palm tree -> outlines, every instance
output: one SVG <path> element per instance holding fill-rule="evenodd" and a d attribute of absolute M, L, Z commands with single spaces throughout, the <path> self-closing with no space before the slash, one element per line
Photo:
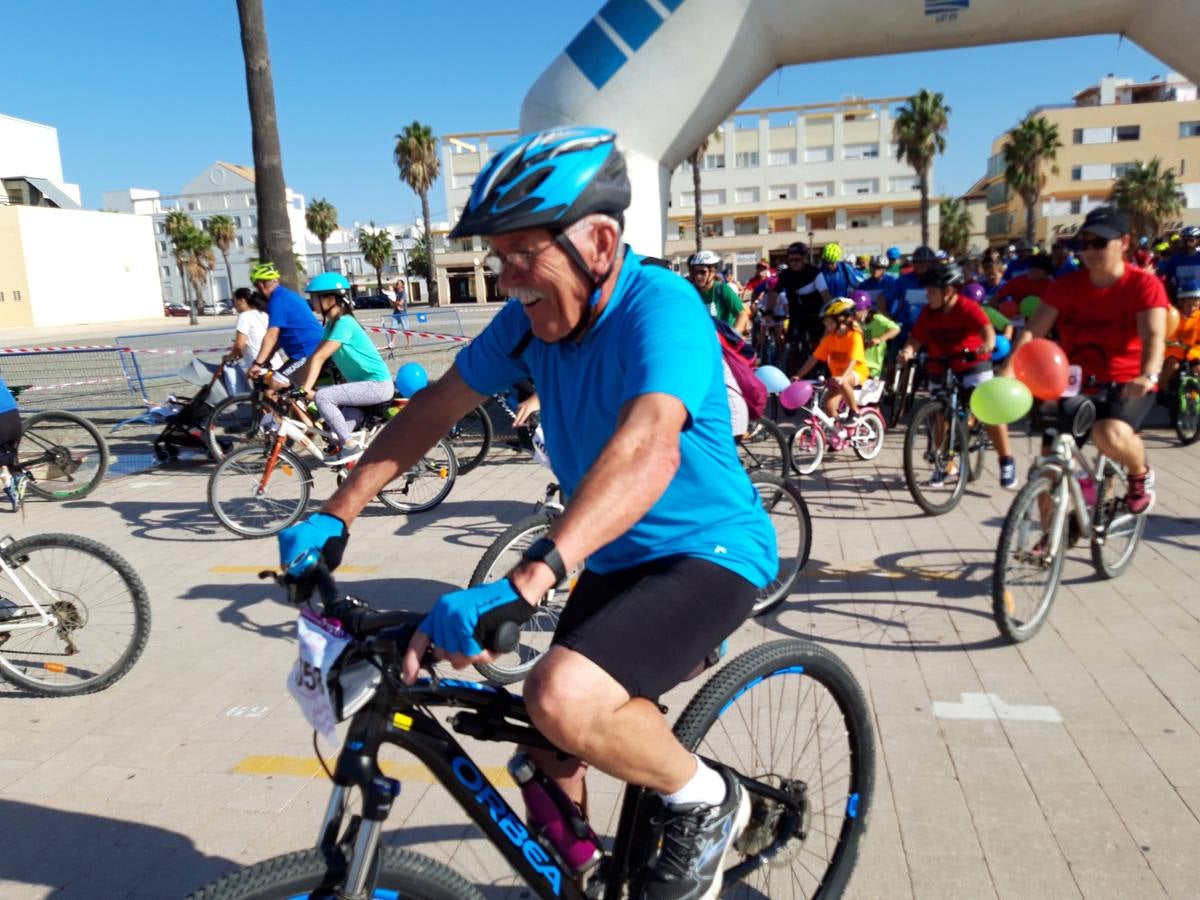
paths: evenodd
<path fill-rule="evenodd" d="M 437 140 L 431 128 L 418 121 L 414 121 L 397 134 L 394 150 L 394 160 L 399 170 L 400 178 L 420 197 L 425 235 L 429 237 L 429 244 L 431 276 L 428 280 L 430 306 L 438 306 L 438 296 L 428 195 L 430 188 L 439 175 L 439 162 L 437 152 Z"/>
<path fill-rule="evenodd" d="M 236 239 L 236 229 L 233 221 L 229 216 L 217 215 L 210 218 L 207 223 L 206 230 L 212 241 L 222 254 L 228 278 L 231 298 L 234 287 L 228 253 Z"/>
<path fill-rule="evenodd" d="M 207 284 L 210 274 L 215 268 L 215 256 L 213 252 L 213 238 L 205 231 L 191 226 L 181 234 L 183 247 L 187 254 L 184 267 L 188 280 L 192 283 L 194 302 L 191 324 L 196 324 L 195 312 L 200 303 L 201 293 Z"/>
<path fill-rule="evenodd" d="M 382 270 L 393 256 L 393 236 L 385 227 L 376 231 L 373 220 L 367 227 L 360 229 L 358 236 L 358 245 L 366 260 L 377 272 L 377 293 L 382 293 Z"/>
<path fill-rule="evenodd" d="M 898 158 L 912 167 L 919 179 L 922 245 L 930 246 L 929 211 L 929 173 L 935 157 L 945 152 L 951 108 L 944 103 L 944 94 L 923 89 L 917 94 L 910 96 L 898 112 L 893 129 L 893 137 L 896 143 Z"/>
<path fill-rule="evenodd" d="M 258 230 L 257 241 L 262 257 L 275 263 L 280 269 L 282 282 L 293 289 L 298 286 L 278 131 L 269 51 L 262 0 L 237 0 L 251 120 Z"/>
<path fill-rule="evenodd" d="M 1156 157 L 1146 164 L 1138 160 L 1117 179 L 1109 199 L 1129 216 L 1133 233 L 1137 236 L 1157 237 L 1163 220 L 1180 214 L 1183 209 L 1181 190 L 1173 167 L 1163 170 L 1161 160 Z"/>
<path fill-rule="evenodd" d="M 706 137 L 703 142 L 689 155 L 688 162 L 691 167 L 692 174 L 694 205 L 694 232 L 695 250 L 698 254 L 702 249 L 702 208 L 701 185 L 701 167 L 711 139 Z"/>
<path fill-rule="evenodd" d="M 973 218 L 962 199 L 947 198 L 942 200 L 939 206 L 939 246 L 953 257 L 960 257 L 966 252 L 974 225 Z"/>
<path fill-rule="evenodd" d="M 328 201 L 322 198 L 313 200 L 308 206 L 305 215 L 307 228 L 320 241 L 322 261 L 322 271 L 328 271 L 326 244 L 328 239 L 339 226 L 336 208 Z"/>
<path fill-rule="evenodd" d="M 1005 180 L 1008 186 L 1020 196 L 1025 207 L 1026 221 L 1025 238 L 1032 246 L 1036 239 L 1036 216 L 1042 190 L 1047 180 L 1042 167 L 1049 162 L 1049 172 L 1057 175 L 1058 169 L 1055 163 L 1057 152 L 1062 146 L 1057 126 L 1045 117 L 1031 115 L 1007 133 L 1007 141 L 1003 148 L 1003 157 L 1005 164 Z"/>
<path fill-rule="evenodd" d="M 164 225 L 165 233 L 172 242 L 173 252 L 182 286 L 184 302 L 189 308 L 190 321 L 193 325 L 197 323 L 196 310 L 190 299 L 185 272 L 185 266 L 188 256 L 188 251 L 185 245 L 185 235 L 189 229 L 195 229 L 192 220 L 181 210 L 176 209 L 168 213 Z"/>

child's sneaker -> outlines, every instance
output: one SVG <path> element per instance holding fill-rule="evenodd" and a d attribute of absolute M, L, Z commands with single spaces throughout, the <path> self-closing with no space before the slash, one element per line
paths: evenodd
<path fill-rule="evenodd" d="M 1148 513 L 1154 504 L 1155 500 L 1154 481 L 1153 471 L 1148 468 L 1146 472 L 1138 476 L 1128 476 L 1128 488 L 1125 500 L 1129 512 L 1135 515 L 1142 515 Z"/>

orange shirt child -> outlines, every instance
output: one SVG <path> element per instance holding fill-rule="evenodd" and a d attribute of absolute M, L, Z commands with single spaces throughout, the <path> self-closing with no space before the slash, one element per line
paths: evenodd
<path fill-rule="evenodd" d="M 1182 359 L 1192 360 L 1200 360 L 1200 309 L 1190 316 L 1181 320 L 1179 325 L 1173 333 L 1167 337 L 1168 345 L 1165 350 L 1165 356 L 1169 358 Z M 1183 343 L 1183 347 L 1170 346 L 1171 343 Z"/>
<path fill-rule="evenodd" d="M 812 354 L 815 358 L 826 363 L 834 377 L 840 377 L 848 370 L 853 369 L 859 379 L 860 384 L 864 383 L 870 375 L 866 359 L 862 334 L 857 329 L 851 329 L 841 336 L 835 331 L 826 333 Z"/>

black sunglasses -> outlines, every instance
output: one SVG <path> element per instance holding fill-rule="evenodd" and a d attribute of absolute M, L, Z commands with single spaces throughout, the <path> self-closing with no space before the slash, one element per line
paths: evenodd
<path fill-rule="evenodd" d="M 1079 249 L 1087 249 L 1100 250 L 1106 248 L 1110 242 L 1110 238 L 1094 237 L 1090 239 L 1080 238 L 1076 240 L 1076 244 Z"/>

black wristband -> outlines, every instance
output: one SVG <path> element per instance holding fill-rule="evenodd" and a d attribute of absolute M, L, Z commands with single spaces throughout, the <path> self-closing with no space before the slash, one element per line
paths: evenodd
<path fill-rule="evenodd" d="M 566 578 L 566 569 L 563 561 L 553 540 L 548 537 L 542 537 L 532 544 L 524 553 L 522 558 L 529 562 L 544 562 L 552 571 L 559 583 Z"/>

